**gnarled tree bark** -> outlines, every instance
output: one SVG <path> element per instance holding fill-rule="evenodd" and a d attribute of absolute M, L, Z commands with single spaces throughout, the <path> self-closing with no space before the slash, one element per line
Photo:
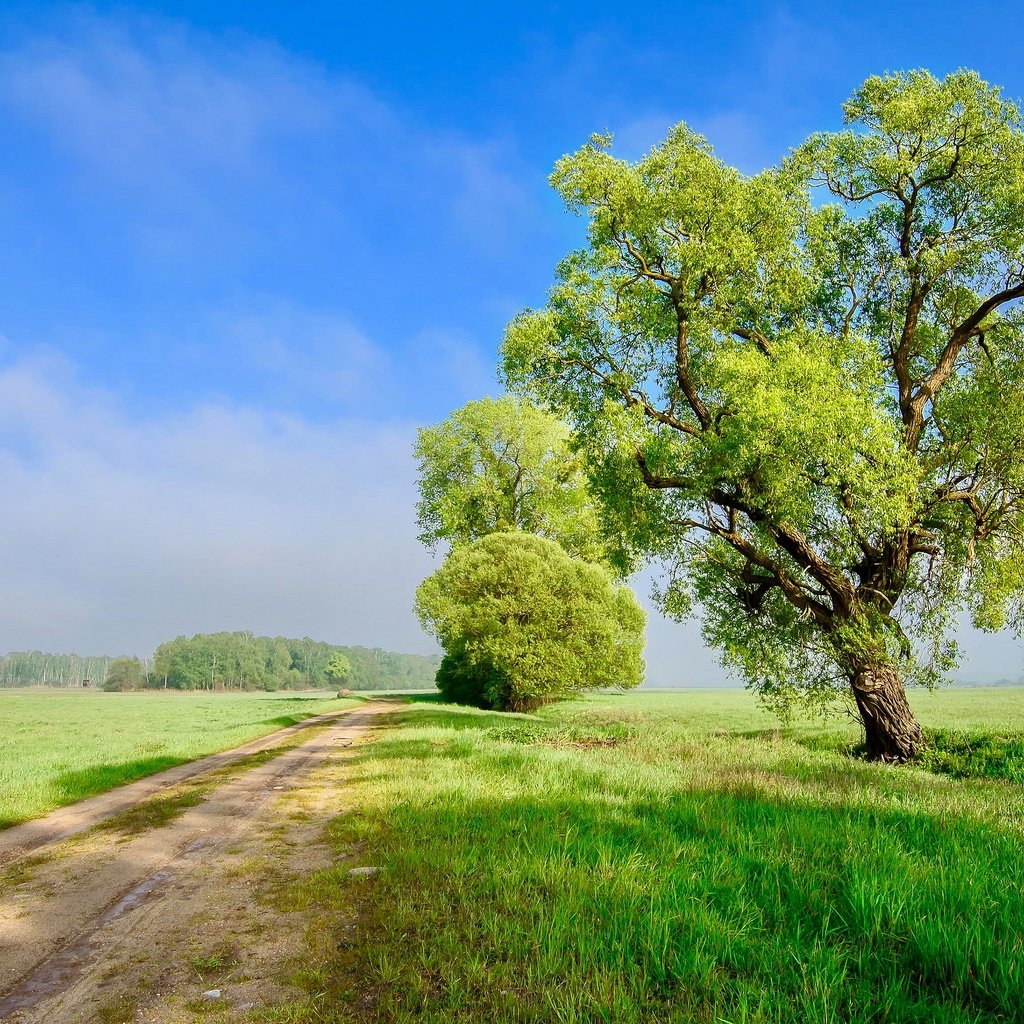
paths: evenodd
<path fill-rule="evenodd" d="M 850 685 L 864 726 L 866 753 L 872 759 L 900 763 L 913 760 L 925 746 L 923 733 L 908 702 L 903 681 L 893 666 L 882 661 L 869 661 L 855 666 L 850 673 Z"/>

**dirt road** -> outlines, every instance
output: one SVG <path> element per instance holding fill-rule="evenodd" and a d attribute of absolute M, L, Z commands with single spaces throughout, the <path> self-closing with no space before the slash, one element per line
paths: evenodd
<path fill-rule="evenodd" d="M 333 865 L 335 858 L 323 835 L 325 825 L 345 807 L 344 777 L 351 744 L 363 743 L 392 705 L 381 702 L 320 723 L 300 735 L 300 742 L 254 768 L 220 755 L 213 772 L 162 783 L 155 777 L 109 795 L 123 811 L 111 819 L 109 808 L 88 800 L 55 821 L 0 832 L 0 837 L 0 951 L 0 1020 L 24 1024 L 141 1021 L 176 1024 L 197 1019 L 197 1013 L 217 1009 L 218 1020 L 252 1019 L 249 1012 L 288 997 L 277 979 L 302 948 L 302 912 L 283 910 L 266 897 L 266 880 L 290 880 Z M 91 830 L 54 842 L 72 824 L 79 829 L 92 813 L 109 819 Z M 137 788 L 133 808 L 124 812 L 125 790 Z M 239 750 L 265 749 L 266 738 Z"/>

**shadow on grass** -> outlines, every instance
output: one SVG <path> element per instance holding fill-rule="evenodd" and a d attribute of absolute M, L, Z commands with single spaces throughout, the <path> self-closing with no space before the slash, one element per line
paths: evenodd
<path fill-rule="evenodd" d="M 1024 783 L 1024 735 L 980 730 L 967 731 L 944 729 L 924 728 L 927 745 L 916 764 L 920 768 L 961 779 L 973 778 Z M 859 761 L 866 760 L 866 751 L 861 730 L 834 728 L 809 731 L 805 728 L 782 727 L 778 729 L 763 729 L 728 732 L 729 736 L 764 741 L 787 740 L 811 751 L 838 753 Z"/>
<path fill-rule="evenodd" d="M 606 1022 L 723 1020 L 752 1022 L 827 1021 L 861 1024 L 890 1020 L 953 1023 L 1024 1020 L 1019 998 L 1024 967 L 1024 870 L 1017 833 L 916 805 L 903 811 L 857 801 L 837 805 L 799 794 L 730 789 L 715 773 L 686 789 L 636 778 L 626 764 L 606 774 L 583 776 L 550 764 L 540 748 L 520 751 L 513 783 L 496 766 L 495 750 L 462 742 L 457 733 L 486 716 L 436 711 L 432 724 L 453 734 L 435 741 L 394 735 L 368 749 L 363 759 L 377 785 L 386 781 L 397 800 L 376 812 L 338 820 L 332 830 L 340 844 L 359 844 L 387 869 L 360 891 L 362 940 L 349 948 L 335 981 L 344 1002 L 346 979 L 360 978 L 357 999 L 385 961 L 390 973 L 375 990 L 375 1019 Z M 422 769 L 392 763 L 420 760 Z"/>
<path fill-rule="evenodd" d="M 104 764 L 77 771 L 63 771 L 55 777 L 55 787 L 64 797 L 63 802 L 69 803 L 102 793 L 124 784 L 184 763 L 188 758 L 163 756 L 154 756 L 115 764 Z"/>
<path fill-rule="evenodd" d="M 266 719 L 259 721 L 260 725 L 276 726 L 280 728 L 284 728 L 295 725 L 307 720 L 309 716 L 298 714 L 296 715 L 284 715 Z"/>
<path fill-rule="evenodd" d="M 447 702 L 440 694 L 416 695 L 408 698 L 407 703 L 412 706 L 408 708 L 405 719 L 409 724 L 447 726 L 454 728 L 487 728 L 521 722 L 538 722 L 536 715 L 518 712 L 489 710 Z"/>
<path fill-rule="evenodd" d="M 924 729 L 928 745 L 922 756 L 922 765 L 934 772 L 960 778 L 1001 779 L 1024 784 L 1024 736 L 1017 734 L 1000 734 L 993 732 L 972 731 L 968 732 L 946 729 Z"/>
<path fill-rule="evenodd" d="M 802 724 L 802 726 L 785 726 L 761 728 L 748 730 L 726 730 L 725 735 L 736 738 L 767 741 L 783 740 L 795 743 L 809 750 L 836 752 L 851 754 L 863 738 L 862 730 L 823 727 L 817 730 Z"/>

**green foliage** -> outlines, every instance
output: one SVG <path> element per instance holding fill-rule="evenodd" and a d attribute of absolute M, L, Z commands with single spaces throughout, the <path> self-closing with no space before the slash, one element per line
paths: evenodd
<path fill-rule="evenodd" d="M 645 615 L 629 588 L 617 585 L 605 568 L 570 556 L 555 542 L 527 533 L 496 533 L 454 550 L 439 570 L 425 580 L 417 590 L 416 609 L 424 628 L 436 636 L 451 659 L 445 679 L 460 678 L 459 686 L 467 685 L 466 675 L 485 682 L 479 702 L 499 709 L 526 710 L 582 690 L 612 686 L 632 687 L 642 682 L 644 667 L 642 656 Z"/>
<path fill-rule="evenodd" d="M 457 547 L 494 532 L 524 530 L 559 542 L 567 551 L 595 562 L 603 555 L 595 506 L 578 456 L 570 449 L 568 428 L 557 418 L 520 398 L 507 395 L 497 400 L 488 398 L 468 403 L 435 426 L 420 429 L 415 451 L 419 466 L 419 499 L 417 510 L 421 541 L 432 549 L 443 540 Z"/>
<path fill-rule="evenodd" d="M 676 618 L 701 609 L 706 637 L 728 664 L 780 708 L 805 698 L 824 708 L 869 665 L 893 666 L 904 679 L 933 685 L 957 658 L 946 634 L 964 606 L 982 629 L 1022 620 L 1024 587 L 1024 133 L 1019 110 L 970 71 L 939 80 L 921 71 L 869 79 L 845 106 L 847 130 L 814 136 L 779 167 L 748 178 L 717 160 L 706 141 L 681 124 L 639 163 L 615 159 L 605 136 L 558 162 L 552 181 L 569 208 L 588 217 L 588 245 L 562 262 L 546 309 L 522 313 L 507 329 L 502 359 L 506 381 L 570 421 L 586 458 L 614 560 L 622 571 L 656 558 L 667 567 L 659 601 Z M 825 189 L 831 202 L 814 206 L 813 188 Z"/>
<path fill-rule="evenodd" d="M 132 657 L 122 657 L 114 660 L 110 665 L 102 684 L 103 691 L 128 691 L 142 688 L 144 678 L 142 665 L 138 658 Z"/>
<path fill-rule="evenodd" d="M 492 665 L 481 657 L 475 657 L 463 642 L 456 641 L 443 658 L 437 672 L 436 685 L 442 697 L 451 703 L 490 709 L 495 706 L 491 694 L 504 692 L 503 681 Z"/>
<path fill-rule="evenodd" d="M 305 637 L 300 639 L 261 637 L 242 631 L 179 637 L 159 645 L 154 655 L 154 669 L 149 678 L 149 685 L 177 689 L 222 689 L 261 690 L 328 688 L 343 679 L 353 690 L 419 689 L 432 687 L 438 658 L 387 652 L 376 648 L 340 647 Z M 345 674 L 332 676 L 331 665 Z"/>
<path fill-rule="evenodd" d="M 350 660 L 340 651 L 335 651 L 331 656 L 326 667 L 326 673 L 328 678 L 335 684 L 347 680 L 352 672 L 352 666 Z"/>

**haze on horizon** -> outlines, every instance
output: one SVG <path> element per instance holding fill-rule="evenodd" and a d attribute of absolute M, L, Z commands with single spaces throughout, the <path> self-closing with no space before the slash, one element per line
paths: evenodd
<path fill-rule="evenodd" d="M 413 439 L 417 425 L 436 421 L 471 398 L 497 394 L 496 352 L 504 324 L 523 307 L 542 303 L 556 263 L 580 238 L 580 224 L 561 209 L 546 180 L 554 161 L 598 131 L 615 133 L 617 154 L 636 157 L 681 119 L 707 135 L 721 157 L 750 173 L 772 164 L 812 131 L 839 125 L 842 102 L 867 75 L 897 68 L 972 68 L 1016 98 L 1024 94 L 1024 77 L 1014 33 L 993 33 L 990 25 L 1014 23 L 1011 3 L 933 4 L 925 22 L 904 2 L 827 13 L 811 3 L 702 5 L 516 4 L 504 14 L 474 5 L 392 5 L 387 15 L 346 5 L 45 4 L 14 1 L 0 11 L 0 123 L 6 143 L 0 191 L 0 469 L 7 491 L 0 509 L 0 649 L 144 654 L 176 634 L 238 629 L 423 653 L 435 650 L 410 611 L 415 585 L 437 564 L 415 541 Z M 652 684 L 720 685 L 726 679 L 692 623 L 675 625 L 652 613 L 647 656 Z M 964 628 L 962 677 L 990 681 L 1022 673 L 1021 643 L 1008 634 L 987 638 Z"/>

